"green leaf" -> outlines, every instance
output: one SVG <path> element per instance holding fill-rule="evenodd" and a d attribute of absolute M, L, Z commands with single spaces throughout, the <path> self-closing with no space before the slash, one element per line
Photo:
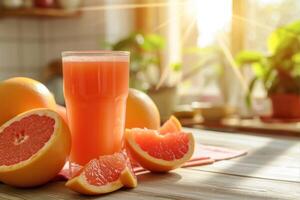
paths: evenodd
<path fill-rule="evenodd" d="M 252 93 L 255 85 L 258 79 L 258 77 L 256 77 L 252 79 L 249 85 L 249 87 L 248 91 L 246 95 L 246 103 L 248 107 L 251 107 L 252 103 Z"/>
<path fill-rule="evenodd" d="M 100 44 L 101 48 L 104 49 L 112 50 L 114 45 L 112 43 L 104 41 L 101 41 Z"/>
<path fill-rule="evenodd" d="M 178 63 L 172 63 L 171 65 L 171 69 L 176 72 L 178 72 L 182 70 L 182 63 L 176 62 Z"/>
<path fill-rule="evenodd" d="M 142 49 L 146 50 L 147 51 L 156 51 L 160 50 L 165 46 L 165 42 L 164 38 L 156 34 L 149 34 L 144 36 L 144 43 L 141 45 Z"/>
<path fill-rule="evenodd" d="M 276 71 L 271 68 L 267 71 L 267 72 L 264 78 L 264 81 L 263 81 L 265 89 L 269 92 L 274 85 L 276 81 L 277 73 Z"/>
<path fill-rule="evenodd" d="M 293 62 L 299 64 L 300 64 L 300 52 L 295 54 L 292 56 L 292 58 Z"/>
<path fill-rule="evenodd" d="M 282 29 L 278 29 L 278 30 L 272 32 L 269 36 L 267 40 L 267 44 L 268 50 L 270 53 L 274 53 L 275 52 L 282 41 L 282 37 L 283 37 L 282 35 L 284 34 Z"/>
<path fill-rule="evenodd" d="M 300 32 L 300 20 L 293 22 L 287 25 L 286 24 L 286 29 L 287 29 L 292 32 L 296 34 L 299 34 Z"/>
<path fill-rule="evenodd" d="M 252 51 L 243 51 L 239 52 L 235 58 L 235 60 L 239 66 L 246 64 L 251 64 L 256 62 L 260 62 L 264 57 L 260 52 Z"/>
<path fill-rule="evenodd" d="M 264 66 L 263 67 L 262 63 L 253 63 L 252 66 L 252 68 L 256 76 L 261 79 L 263 78 L 266 72 L 266 70 Z"/>
<path fill-rule="evenodd" d="M 299 44 L 300 25 L 300 21 L 296 21 L 285 26 L 281 27 L 276 30 L 272 32 L 268 38 L 267 45 L 268 43 L 268 49 L 270 53 L 274 54 L 275 52 L 284 51 L 289 51 L 293 50 L 292 47 L 296 43 L 298 42 Z"/>
<path fill-rule="evenodd" d="M 113 50 L 123 50 L 128 48 L 134 45 L 134 38 L 131 36 L 128 37 L 123 39 L 117 42 L 112 46 Z"/>

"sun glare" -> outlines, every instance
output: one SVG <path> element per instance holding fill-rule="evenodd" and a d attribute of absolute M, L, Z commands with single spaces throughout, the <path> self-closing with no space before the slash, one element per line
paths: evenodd
<path fill-rule="evenodd" d="M 210 1 L 202 0 L 190 0 L 190 8 L 196 17 L 197 19 L 196 24 L 197 22 L 197 27 L 199 32 L 198 45 L 202 47 L 211 44 L 215 39 L 218 32 L 227 28 L 231 20 L 232 10 L 232 0 L 208 0 Z"/>

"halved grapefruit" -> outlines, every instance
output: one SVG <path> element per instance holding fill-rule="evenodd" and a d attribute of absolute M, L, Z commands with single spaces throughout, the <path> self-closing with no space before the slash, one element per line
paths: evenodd
<path fill-rule="evenodd" d="M 120 153 L 116 153 L 112 155 L 107 155 L 99 157 L 99 159 L 93 159 L 81 169 L 77 175 L 76 175 L 66 183 L 66 186 L 71 189 L 82 194 L 91 195 L 96 195 L 108 193 L 115 191 L 119 189 L 124 186 L 127 187 L 132 188 L 137 186 L 137 180 L 135 175 L 132 169 L 130 161 L 128 157 L 122 152 Z"/>
<path fill-rule="evenodd" d="M 71 136 L 68 128 L 63 119 L 55 111 L 48 109 L 35 109 L 18 115 L 5 123 L 0 128 L 0 181 L 13 186 L 22 187 L 30 187 L 39 185 L 47 182 L 56 176 L 63 167 L 67 157 L 69 155 L 71 146 Z"/>
<path fill-rule="evenodd" d="M 181 130 L 181 125 L 175 117 L 171 117 L 166 123 L 160 130 L 140 129 L 141 128 L 126 129 L 125 136 L 125 140 L 126 148 L 130 151 L 130 155 L 143 167 L 151 171 L 158 172 L 165 172 L 179 167 L 191 158 L 193 154 L 194 150 L 195 142 L 192 133 L 186 133 Z"/>

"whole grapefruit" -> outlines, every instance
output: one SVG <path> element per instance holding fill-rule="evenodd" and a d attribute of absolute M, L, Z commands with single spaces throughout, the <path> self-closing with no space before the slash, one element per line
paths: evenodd
<path fill-rule="evenodd" d="M 138 90 L 134 89 L 130 89 L 127 101 L 126 112 L 126 120 L 125 127 L 128 128 L 142 128 L 155 129 L 159 129 L 160 125 L 160 115 L 157 107 L 151 98 L 146 94 Z"/>
<path fill-rule="evenodd" d="M 20 114 L 3 124 L 0 128 L 0 181 L 9 185 L 20 187 L 31 187 L 43 184 L 54 178 L 60 171 L 64 165 L 70 152 L 71 144 L 71 137 L 69 129 L 60 115 L 52 110 L 43 108 L 41 109 L 34 109 Z"/>
<path fill-rule="evenodd" d="M 61 105 L 57 104 L 56 107 L 56 112 L 63 118 L 66 123 L 67 125 L 68 123 L 67 116 L 66 107 L 65 107 Z"/>
<path fill-rule="evenodd" d="M 0 83 L 0 126 L 4 123 L 15 116 L 23 112 L 36 108 L 45 108 L 56 109 L 56 104 L 53 96 L 47 88 L 41 83 L 32 79 L 23 77 L 16 77 L 5 80 Z"/>

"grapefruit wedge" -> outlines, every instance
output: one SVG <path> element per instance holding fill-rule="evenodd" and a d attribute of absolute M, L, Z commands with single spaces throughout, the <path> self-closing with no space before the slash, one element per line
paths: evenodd
<path fill-rule="evenodd" d="M 82 194 L 91 195 L 96 195 L 108 193 L 115 191 L 119 189 L 124 186 L 127 187 L 132 188 L 137 186 L 137 180 L 135 175 L 132 169 L 130 161 L 128 157 L 123 153 L 114 153 L 116 154 L 102 156 L 97 159 L 92 160 L 81 169 L 77 175 L 76 175 L 66 183 L 66 186 L 71 189 Z"/>
<path fill-rule="evenodd" d="M 181 125 L 177 119 L 172 116 L 162 127 L 160 130 L 141 129 L 140 128 L 126 129 L 125 136 L 125 141 L 126 147 L 129 151 L 134 160 L 138 162 L 144 168 L 154 172 L 166 172 L 179 167 L 191 158 L 193 154 L 194 150 L 195 142 L 192 133 L 186 133 L 181 130 Z"/>
<path fill-rule="evenodd" d="M 48 109 L 35 109 L 18 115 L 5 123 L 0 128 L 0 181 L 13 186 L 22 187 L 30 187 L 43 184 L 54 178 L 64 165 L 66 159 L 70 152 L 71 144 L 71 138 L 69 130 L 63 119 L 55 111 Z"/>
<path fill-rule="evenodd" d="M 181 124 L 177 118 L 173 116 L 171 116 L 159 129 L 160 134 L 165 134 L 171 132 L 178 132 L 182 130 L 182 128 Z"/>

